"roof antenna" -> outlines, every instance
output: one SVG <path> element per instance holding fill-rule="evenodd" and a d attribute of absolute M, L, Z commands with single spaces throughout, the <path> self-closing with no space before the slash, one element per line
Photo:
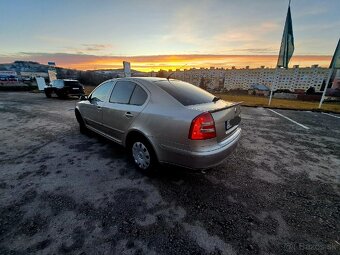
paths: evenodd
<path fill-rule="evenodd" d="M 172 73 L 168 75 L 166 79 L 169 80 L 170 78 L 176 71 L 172 72 Z M 186 64 L 184 65 L 179 68 L 179 70 L 188 65 L 189 64 Z"/>

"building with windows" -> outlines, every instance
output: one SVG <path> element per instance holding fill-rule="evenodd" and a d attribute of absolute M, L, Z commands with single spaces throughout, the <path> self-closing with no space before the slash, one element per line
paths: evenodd
<path fill-rule="evenodd" d="M 202 68 L 198 69 L 194 68 L 187 70 L 185 69 L 181 71 L 177 69 L 171 77 L 180 80 L 186 81 L 202 88 L 215 89 L 235 90 L 236 89 L 248 90 L 252 84 L 262 84 L 270 88 L 274 85 L 274 89 L 284 89 L 292 91 L 297 89 L 306 90 L 310 87 L 314 87 L 317 92 L 323 90 L 326 81 L 330 70 L 331 69 L 319 67 L 317 64 L 310 67 L 301 68 L 297 65 L 292 68 L 286 69 L 266 68 L 262 65 L 260 68 L 250 69 L 249 66 L 242 69 L 238 69 L 234 67 L 230 69 L 218 68 Z M 171 73 L 164 71 L 164 75 Z"/>
<path fill-rule="evenodd" d="M 226 70 L 223 68 L 218 68 L 210 67 L 209 69 L 207 68 L 200 68 L 198 69 L 194 68 L 187 70 L 186 69 L 182 71 L 178 70 L 177 69 L 171 77 L 177 79 L 185 81 L 193 84 L 202 88 L 217 89 L 223 88 L 224 85 L 225 73 Z"/>
<path fill-rule="evenodd" d="M 0 81 L 18 81 L 18 77 L 17 72 L 13 71 L 0 71 Z"/>
<path fill-rule="evenodd" d="M 224 88 L 228 90 L 237 89 L 248 89 L 251 84 L 261 84 L 265 85 L 271 89 L 273 85 L 275 89 L 284 89 L 292 91 L 299 89 L 306 90 L 310 87 L 314 87 L 316 91 L 320 91 L 323 87 L 327 79 L 329 72 L 329 68 L 322 68 L 314 65 L 311 67 L 303 68 L 299 68 L 299 66 L 295 66 L 289 69 L 282 69 L 264 68 L 264 67 L 253 69 L 236 69 L 226 70 L 225 80 L 224 84 Z"/>
<path fill-rule="evenodd" d="M 48 72 L 41 72 L 27 71 L 23 71 L 19 73 L 22 78 L 32 78 L 39 77 L 48 78 Z"/>

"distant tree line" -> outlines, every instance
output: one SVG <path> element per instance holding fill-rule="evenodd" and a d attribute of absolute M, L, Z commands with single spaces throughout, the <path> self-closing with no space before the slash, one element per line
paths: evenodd
<path fill-rule="evenodd" d="M 58 79 L 75 79 L 79 80 L 82 84 L 89 86 L 96 86 L 105 81 L 109 79 L 116 78 L 117 78 L 117 74 L 108 74 L 98 73 L 94 71 L 83 71 L 68 69 L 58 68 L 57 66 L 56 70 Z"/>
<path fill-rule="evenodd" d="M 80 71 L 78 79 L 82 84 L 92 86 L 96 86 L 105 81 L 109 79 L 116 78 L 117 78 L 117 75 L 112 75 L 97 73 L 93 71 Z"/>

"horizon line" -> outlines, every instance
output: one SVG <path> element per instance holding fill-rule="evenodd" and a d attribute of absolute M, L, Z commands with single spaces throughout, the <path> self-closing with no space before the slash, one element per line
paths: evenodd
<path fill-rule="evenodd" d="M 41 63 L 45 65 L 49 62 L 55 62 L 58 67 L 81 70 L 118 69 L 122 67 L 122 61 L 127 61 L 131 63 L 131 67 L 135 70 L 148 72 L 157 70 L 182 69 L 183 64 L 188 64 L 186 69 L 195 68 L 205 68 L 209 67 L 222 68 L 230 68 L 234 66 L 238 68 L 243 67 L 250 66 L 251 68 L 263 66 L 271 68 L 275 67 L 278 55 L 260 54 L 250 54 L 246 55 L 232 54 L 175 54 L 153 55 L 125 56 L 106 55 L 102 56 L 85 54 L 69 53 L 28 53 L 22 52 L 17 55 L 5 56 L 0 54 L 0 64 L 9 64 L 18 61 L 31 61 Z M 298 65 L 308 67 L 317 63 L 320 67 L 327 67 L 331 60 L 332 55 L 310 55 L 302 54 L 293 56 L 289 66 Z"/>

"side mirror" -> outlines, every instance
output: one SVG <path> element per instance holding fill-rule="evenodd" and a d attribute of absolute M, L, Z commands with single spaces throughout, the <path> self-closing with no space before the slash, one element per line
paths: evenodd
<path fill-rule="evenodd" d="M 84 95 L 81 95 L 79 98 L 80 101 L 84 101 L 89 100 L 88 96 Z"/>

